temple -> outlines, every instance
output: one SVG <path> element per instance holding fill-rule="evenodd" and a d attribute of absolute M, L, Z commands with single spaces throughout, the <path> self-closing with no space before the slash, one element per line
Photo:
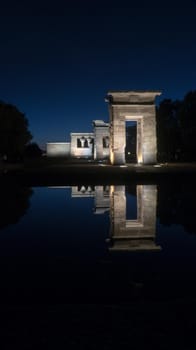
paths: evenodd
<path fill-rule="evenodd" d="M 106 98 L 109 106 L 109 123 L 99 120 L 93 120 L 93 133 L 70 133 L 71 142 L 48 142 L 46 146 L 47 157 L 58 156 L 76 158 L 84 158 L 91 159 L 96 161 L 107 160 L 112 164 L 117 165 L 121 165 L 127 163 L 126 154 L 126 126 L 127 122 L 133 122 L 136 130 L 135 163 L 152 164 L 157 163 L 157 150 L 156 127 L 155 98 L 162 93 L 159 91 L 109 91 Z"/>

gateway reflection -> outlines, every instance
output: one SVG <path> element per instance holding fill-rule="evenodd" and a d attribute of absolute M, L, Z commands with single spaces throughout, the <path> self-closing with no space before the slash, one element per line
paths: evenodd
<path fill-rule="evenodd" d="M 110 214 L 111 228 L 110 232 L 111 250 L 158 250 L 161 248 L 155 244 L 156 228 L 156 216 L 157 194 L 157 189 L 155 185 L 139 185 L 136 187 L 137 201 L 137 218 L 134 220 L 128 220 L 126 217 L 126 205 L 125 186 L 112 186 L 110 194 Z"/>
<path fill-rule="evenodd" d="M 160 250 L 160 246 L 156 245 L 156 218 L 157 196 L 157 185 L 136 185 L 136 218 L 132 219 L 127 219 L 127 209 L 126 186 L 88 186 L 82 185 L 80 186 L 75 186 L 71 187 L 71 198 L 83 198 L 94 197 L 94 214 L 103 214 L 108 212 L 110 216 L 110 229 L 109 236 L 107 240 L 109 243 L 109 250 L 113 251 L 126 250 L 131 251 L 156 250 Z"/>

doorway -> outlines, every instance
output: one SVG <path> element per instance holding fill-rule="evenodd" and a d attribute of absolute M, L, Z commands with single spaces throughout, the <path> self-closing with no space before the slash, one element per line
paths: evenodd
<path fill-rule="evenodd" d="M 127 121 L 126 124 L 126 138 L 125 155 L 125 159 L 126 163 L 136 163 L 137 161 L 137 122 L 135 121 Z"/>

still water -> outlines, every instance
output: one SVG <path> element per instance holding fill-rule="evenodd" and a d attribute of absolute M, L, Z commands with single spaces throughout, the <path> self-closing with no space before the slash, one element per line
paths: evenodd
<path fill-rule="evenodd" d="M 99 186 L 88 185 L 53 187 L 43 187 L 1 186 L 0 253 L 1 275 L 0 302 L 4 320 L 2 328 L 2 336 L 7 346 L 16 345 L 17 341 L 27 349 L 39 344 L 47 344 L 48 348 L 61 348 L 110 349 L 115 347 L 128 348 L 133 346 L 166 349 L 175 346 L 181 349 L 194 349 L 196 345 L 194 339 L 196 303 L 196 241 L 195 188 L 194 184 L 131 184 Z"/>

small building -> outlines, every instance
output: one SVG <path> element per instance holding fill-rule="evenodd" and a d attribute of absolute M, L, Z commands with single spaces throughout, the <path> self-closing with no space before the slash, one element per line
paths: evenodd
<path fill-rule="evenodd" d="M 53 157 L 80 158 L 91 159 L 96 160 L 109 159 L 109 123 L 105 123 L 104 121 L 100 120 L 93 120 L 93 127 L 94 129 L 92 133 L 82 132 L 84 133 L 70 133 L 70 142 L 48 142 L 46 145 L 46 153 L 48 157 Z"/>

